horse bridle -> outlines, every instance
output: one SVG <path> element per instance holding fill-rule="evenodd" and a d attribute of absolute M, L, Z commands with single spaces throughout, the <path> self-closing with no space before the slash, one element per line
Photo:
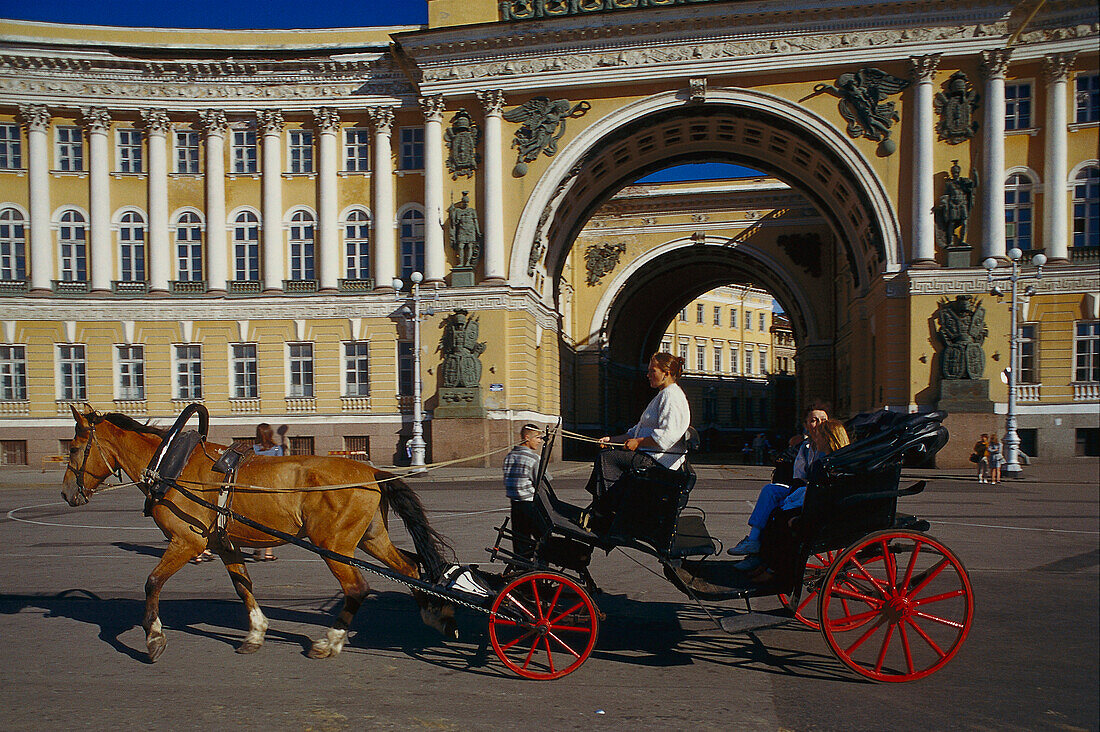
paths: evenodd
<path fill-rule="evenodd" d="M 89 417 L 89 436 L 85 446 L 79 471 L 73 467 L 71 459 L 66 466 L 66 472 L 73 471 L 77 488 L 77 494 L 86 500 L 90 500 L 90 495 L 84 483 L 84 478 L 87 473 L 86 467 L 93 441 L 96 446 L 105 465 L 109 468 L 109 463 L 96 435 L 94 417 Z M 114 470 L 102 476 L 92 475 L 100 482 L 114 474 Z"/>

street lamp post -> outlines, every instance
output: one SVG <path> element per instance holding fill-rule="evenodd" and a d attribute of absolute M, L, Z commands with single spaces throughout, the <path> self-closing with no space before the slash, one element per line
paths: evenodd
<path fill-rule="evenodd" d="M 421 340 L 420 325 L 421 321 L 420 286 L 424 276 L 419 272 L 414 272 L 410 275 L 411 285 L 410 293 L 412 302 L 412 315 L 405 314 L 412 321 L 413 337 L 413 411 L 412 436 L 409 441 L 409 449 L 412 467 L 421 467 L 425 465 L 426 443 L 423 436 L 421 393 L 422 393 L 421 366 L 420 360 Z M 401 279 L 395 278 L 392 283 L 396 296 L 400 298 L 404 284 Z M 429 308 L 425 313 L 429 315 L 433 313 Z"/>
<path fill-rule="evenodd" d="M 1037 280 L 1042 278 L 1042 269 L 1047 260 L 1044 254 L 1038 253 L 1031 260 L 1036 267 L 1034 274 L 1027 274 L 1021 271 L 1021 260 L 1024 253 L 1018 248 L 1013 248 L 1007 252 L 1011 265 L 1011 274 L 994 277 L 993 272 L 999 261 L 991 257 L 984 260 L 982 264 L 987 270 L 990 294 L 1002 297 L 1005 293 L 994 283 L 999 282 L 1011 282 L 1010 299 L 1010 363 L 1007 370 L 1008 392 L 1008 404 L 1005 431 L 1004 445 L 1006 462 L 1004 470 L 1008 477 L 1017 477 L 1022 470 L 1019 460 L 1019 441 L 1016 418 L 1017 382 L 1019 366 L 1018 299 L 1018 280 L 1031 276 Z M 1029 285 L 1022 294 L 1023 297 L 1030 297 L 1035 294 L 1035 287 Z"/>

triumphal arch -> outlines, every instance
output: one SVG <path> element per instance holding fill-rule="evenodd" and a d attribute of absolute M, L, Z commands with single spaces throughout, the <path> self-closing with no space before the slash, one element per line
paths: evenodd
<path fill-rule="evenodd" d="M 301 450 L 367 452 L 379 462 L 403 459 L 419 380 L 430 460 L 507 445 L 518 423 L 562 419 L 569 428 L 596 430 L 631 417 L 638 375 L 678 310 L 715 286 L 749 282 L 772 293 L 788 316 L 797 346 L 797 394 L 830 402 L 841 417 L 872 409 L 950 410 L 959 445 L 1004 423 L 1010 323 L 1006 302 L 989 293 L 985 259 L 1007 271 L 1009 250 L 1044 254 L 1048 261 L 1021 313 L 1018 414 L 1032 451 L 1055 457 L 1094 440 L 1100 371 L 1098 294 L 1097 11 L 1094 3 L 993 1 L 792 3 L 773 0 L 429 0 L 427 26 L 289 31 L 192 31 L 64 26 L 7 21 L 0 24 L 0 258 L 3 439 L 35 458 L 67 435 L 67 405 L 78 401 L 146 417 L 168 417 L 187 401 L 203 400 L 226 436 L 244 436 L 257 421 L 288 422 Z M 760 184 L 743 186 L 735 208 L 707 207 L 707 189 L 686 183 L 677 208 L 631 213 L 634 235 L 605 243 L 598 278 L 588 275 L 577 241 L 599 239 L 592 217 L 637 179 L 675 164 L 732 162 L 761 172 Z M 407 283 L 421 272 L 421 339 L 413 339 Z"/>

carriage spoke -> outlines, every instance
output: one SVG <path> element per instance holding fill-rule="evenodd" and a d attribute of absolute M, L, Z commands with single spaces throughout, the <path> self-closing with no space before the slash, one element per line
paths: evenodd
<path fill-rule="evenodd" d="M 876 609 L 855 615 L 848 615 L 835 619 L 829 620 L 829 627 L 839 631 L 852 631 L 859 627 L 879 614 L 879 610 Z"/>
<path fill-rule="evenodd" d="M 564 617 L 565 617 L 583 607 L 586 604 L 582 600 L 577 602 L 574 606 L 551 619 L 547 622 L 552 626 L 553 626 Z"/>
<path fill-rule="evenodd" d="M 533 631 L 529 631 L 511 641 L 507 643 L 501 645 L 501 649 L 507 650 L 511 648 L 522 641 L 528 639 L 533 635 Z"/>
<path fill-rule="evenodd" d="M 554 594 L 553 598 L 547 606 L 547 611 L 544 618 L 548 618 L 552 610 L 556 607 L 565 585 L 559 584 Z"/>
<path fill-rule="evenodd" d="M 961 629 L 964 627 L 964 623 L 957 621 L 932 615 L 924 612 L 914 612 L 913 616 L 951 627 Z"/>
<path fill-rule="evenodd" d="M 871 597 L 856 591 L 847 587 L 836 586 L 832 593 L 843 599 L 848 598 L 861 601 L 874 608 L 881 608 L 884 603 L 880 599 Z M 848 611 L 847 605 L 845 605 L 845 611 Z"/>
<path fill-rule="evenodd" d="M 891 591 L 896 591 L 897 587 L 897 570 L 896 559 L 890 550 L 885 537 L 879 542 L 884 558 L 884 565 L 886 573 L 886 580 Z"/>
<path fill-rule="evenodd" d="M 904 588 L 909 586 L 911 581 L 912 575 L 917 563 L 917 559 L 921 551 L 922 543 L 916 542 L 906 570 L 905 576 L 900 586 Z"/>
<path fill-rule="evenodd" d="M 878 656 L 874 669 L 877 673 L 881 673 L 883 664 L 887 654 L 890 642 L 892 638 L 895 625 L 892 623 L 887 626 L 885 633 L 885 637 Z"/>
<path fill-rule="evenodd" d="M 545 619 L 545 615 L 543 611 L 542 603 L 540 598 L 537 584 L 533 578 L 529 583 L 532 589 L 534 600 L 534 606 L 538 613 L 537 620 L 541 621 Z"/>
<path fill-rule="evenodd" d="M 513 594 L 509 593 L 507 597 L 508 600 L 525 615 L 533 621 L 537 621 L 536 617 L 530 610 L 525 607 L 517 600 Z"/>
<path fill-rule="evenodd" d="M 960 588 L 956 590 L 927 598 L 916 599 L 912 601 L 914 605 L 920 606 L 944 600 L 963 596 L 966 594 L 965 589 Z"/>
<path fill-rule="evenodd" d="M 921 577 L 919 585 L 907 591 L 910 597 L 914 598 L 934 579 L 939 575 L 950 562 L 948 558 L 944 557 L 932 568 L 926 571 L 925 576 Z"/>
<path fill-rule="evenodd" d="M 539 638 L 536 638 L 529 651 L 523 664 L 522 668 L 525 670 L 528 668 L 535 653 L 539 645 Z"/>
<path fill-rule="evenodd" d="M 850 560 L 858 569 L 860 574 L 864 576 L 885 599 L 888 595 L 880 582 L 869 573 L 862 563 L 860 563 L 853 555 Z"/>
<path fill-rule="evenodd" d="M 914 672 L 914 664 L 913 664 L 911 648 L 906 630 L 905 622 L 898 623 L 898 629 L 901 639 L 905 657 L 908 674 L 912 675 Z"/>
<path fill-rule="evenodd" d="M 933 650 L 941 659 L 947 655 L 934 640 L 916 623 L 910 618 L 906 620 L 920 636 Z"/>
<path fill-rule="evenodd" d="M 576 658 L 580 658 L 580 654 L 575 651 L 571 646 L 566 643 L 554 633 L 548 633 L 547 638 L 551 638 L 563 647 L 567 651 Z"/>
<path fill-rule="evenodd" d="M 557 673 L 553 661 L 553 654 L 552 654 L 549 642 L 549 638 L 545 637 L 542 640 L 546 650 L 547 659 L 551 674 Z"/>
<path fill-rule="evenodd" d="M 849 656 L 876 632 L 881 626 L 881 622 L 875 624 L 870 628 L 851 645 L 845 649 L 846 652 Z"/>

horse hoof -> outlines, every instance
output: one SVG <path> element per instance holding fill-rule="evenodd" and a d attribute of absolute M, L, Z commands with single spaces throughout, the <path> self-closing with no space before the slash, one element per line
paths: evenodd
<path fill-rule="evenodd" d="M 444 637 L 449 640 L 453 641 L 457 641 L 459 637 L 458 627 L 456 622 L 452 620 L 444 624 Z"/>
<path fill-rule="evenodd" d="M 331 649 L 326 642 L 319 642 L 313 644 L 307 655 L 309 658 L 318 659 L 331 658 L 333 654 Z"/>
<path fill-rule="evenodd" d="M 257 652 L 261 647 L 261 643 L 249 642 L 245 642 L 236 648 L 236 653 L 241 654 L 249 654 Z"/>
<path fill-rule="evenodd" d="M 165 637 L 161 636 L 149 639 L 147 642 L 148 655 L 150 663 L 155 663 L 166 648 L 167 642 Z"/>

